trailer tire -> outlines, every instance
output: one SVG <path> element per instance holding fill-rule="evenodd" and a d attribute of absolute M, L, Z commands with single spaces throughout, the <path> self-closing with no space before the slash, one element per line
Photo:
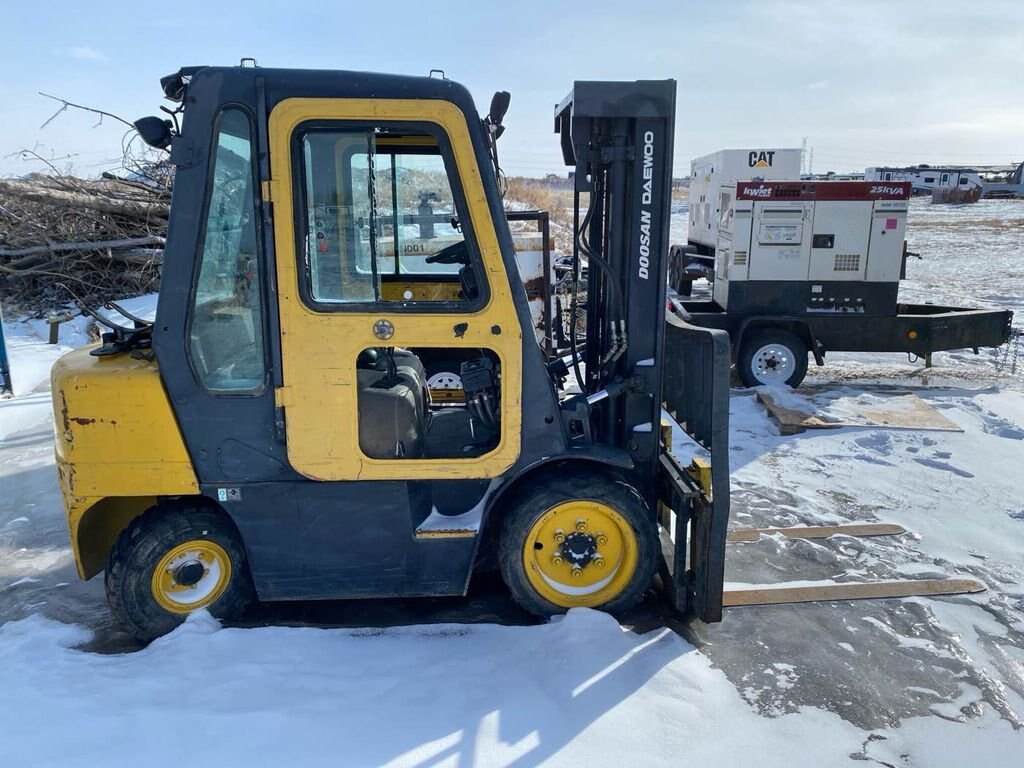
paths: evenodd
<path fill-rule="evenodd" d="M 426 381 L 428 389 L 449 390 L 459 390 L 463 389 L 461 377 L 461 360 L 443 358 L 429 361 L 425 365 Z"/>
<path fill-rule="evenodd" d="M 580 478 L 551 478 L 525 490 L 504 513 L 497 546 L 503 578 L 517 603 L 531 613 L 544 617 L 560 614 L 574 607 L 590 607 L 618 614 L 638 603 L 654 577 L 660 550 L 656 524 L 646 504 L 632 486 L 599 474 Z"/>
<path fill-rule="evenodd" d="M 738 373 L 745 386 L 752 387 L 775 384 L 784 384 L 795 388 L 804 380 L 808 366 L 808 348 L 805 342 L 789 331 L 779 328 L 766 328 L 753 332 L 743 340 L 737 360 Z"/>
<path fill-rule="evenodd" d="M 105 586 L 107 601 L 114 616 L 138 638 L 147 642 L 172 630 L 184 621 L 189 613 L 204 608 L 217 618 L 230 619 L 237 617 L 255 596 L 243 546 L 232 523 L 219 511 L 205 507 L 158 504 L 134 520 L 122 531 L 110 553 L 105 574 Z"/>

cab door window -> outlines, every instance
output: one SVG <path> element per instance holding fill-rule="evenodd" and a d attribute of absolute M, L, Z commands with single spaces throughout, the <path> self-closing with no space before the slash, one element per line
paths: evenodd
<path fill-rule="evenodd" d="M 297 219 L 309 301 L 323 309 L 341 309 L 353 305 L 384 304 L 386 308 L 455 311 L 479 308 L 486 293 L 478 256 L 456 183 L 454 169 L 437 138 L 427 130 L 331 126 L 312 126 L 299 133 L 303 199 Z"/>

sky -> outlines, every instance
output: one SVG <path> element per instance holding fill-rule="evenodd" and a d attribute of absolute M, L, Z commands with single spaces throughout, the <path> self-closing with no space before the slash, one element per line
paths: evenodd
<path fill-rule="evenodd" d="M 927 163 L 1000 164 L 1024 160 L 1024 102 L 1021 98 L 1024 52 L 1024 3 L 1020 0 L 910 0 L 699 2 L 675 0 L 492 3 L 394 0 L 390 3 L 183 1 L 155 5 L 99 0 L 71 2 L 0 0 L 0 175 L 19 175 L 46 167 L 22 151 L 28 149 L 60 169 L 87 176 L 118 168 L 125 125 L 69 109 L 41 127 L 62 106 L 39 91 L 134 119 L 157 111 L 162 102 L 158 78 L 188 64 L 234 65 L 244 56 L 255 57 L 261 66 L 317 68 L 425 75 L 435 67 L 470 89 L 482 113 L 496 89 L 513 95 L 500 148 L 507 175 L 565 174 L 553 129 L 553 109 L 577 79 L 675 79 L 678 83 L 675 175 L 687 175 L 691 158 L 732 147 L 813 147 L 814 172 L 863 170 L 866 166 Z"/>

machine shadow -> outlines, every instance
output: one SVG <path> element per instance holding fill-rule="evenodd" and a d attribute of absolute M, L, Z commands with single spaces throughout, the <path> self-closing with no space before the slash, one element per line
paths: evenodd
<path fill-rule="evenodd" d="M 609 630 L 612 619 L 604 614 L 589 615 L 572 631 L 563 633 L 557 624 L 548 625 L 517 607 L 497 574 L 478 574 L 465 598 L 334 601 L 255 605 L 234 627 L 251 627 L 293 625 L 344 628 L 383 628 L 438 624 L 500 624 L 511 628 L 532 626 L 538 634 L 511 636 L 492 651 L 476 650 L 495 666 L 492 654 L 499 656 L 496 678 L 476 678 L 479 659 L 466 658 L 456 681 L 447 677 L 436 693 L 436 706 L 409 728 L 399 729 L 396 738 L 373 746 L 371 763 L 382 764 L 434 765 L 455 758 L 458 764 L 475 764 L 487 749 L 506 749 L 501 764 L 511 766 L 541 765 L 578 737 L 582 731 L 634 695 L 669 664 L 697 650 L 691 642 L 680 641 L 678 635 L 694 636 L 683 619 L 668 608 L 657 581 L 636 607 L 618 618 L 621 626 L 632 631 L 618 638 Z M 365 700 L 360 706 L 375 709 L 383 722 L 393 720 L 404 707 L 403 701 L 381 698 Z M 488 692 L 482 696 L 468 696 L 465 706 L 452 702 L 464 685 Z M 419 754 L 416 762 L 407 762 L 414 752 Z"/>
<path fill-rule="evenodd" d="M 478 624 L 497 624 L 507 626 L 530 626 L 543 624 L 544 620 L 532 615 L 516 604 L 498 572 L 483 572 L 473 575 L 467 595 L 463 597 L 432 597 L 256 603 L 229 626 L 244 627 L 283 626 L 315 626 L 325 628 L 380 628 L 447 623 Z M 670 608 L 663 595 L 660 579 L 656 579 L 638 604 L 618 617 L 621 625 L 630 630 L 641 634 L 666 626 L 692 642 L 694 634 L 687 629 L 687 622 Z"/>

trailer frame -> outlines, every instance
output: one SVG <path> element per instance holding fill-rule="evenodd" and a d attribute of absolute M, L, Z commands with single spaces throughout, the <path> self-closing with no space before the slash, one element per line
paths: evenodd
<path fill-rule="evenodd" d="M 924 359 L 929 366 L 934 352 L 964 349 L 978 350 L 983 347 L 998 347 L 1011 340 L 1013 314 L 1012 310 L 959 307 L 944 305 L 899 303 L 895 315 L 873 315 L 856 312 L 810 312 L 803 314 L 759 314 L 730 313 L 713 301 L 681 301 L 671 302 L 686 312 L 685 319 L 693 325 L 726 331 L 730 338 L 734 363 L 740 358 L 744 342 L 755 329 L 776 328 L 788 331 L 803 341 L 819 366 L 824 365 L 826 352 L 878 352 L 911 354 Z"/>

